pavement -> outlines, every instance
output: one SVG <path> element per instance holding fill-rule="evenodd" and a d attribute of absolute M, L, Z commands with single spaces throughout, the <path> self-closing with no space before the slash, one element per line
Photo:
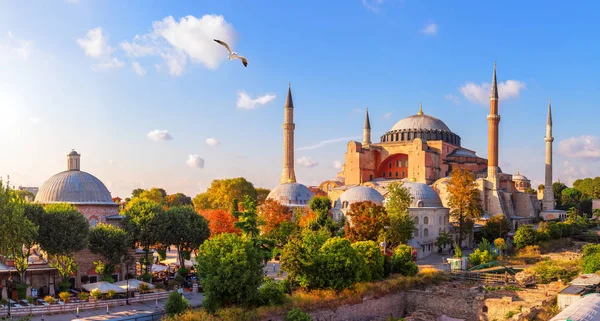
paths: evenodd
<path fill-rule="evenodd" d="M 417 265 L 433 265 L 445 263 L 445 259 L 454 257 L 454 255 L 449 253 L 446 251 L 441 254 L 435 253 L 433 253 L 426 257 L 421 259 L 418 259 L 416 262 Z M 463 249 L 462 251 L 463 257 L 466 257 L 474 251 L 473 249 Z"/>

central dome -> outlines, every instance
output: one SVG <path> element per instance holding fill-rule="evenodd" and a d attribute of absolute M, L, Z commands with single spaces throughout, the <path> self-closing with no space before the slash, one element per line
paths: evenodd
<path fill-rule="evenodd" d="M 427 115 L 420 113 L 419 114 L 413 115 L 400 120 L 392 127 L 391 131 L 400 130 L 418 129 L 433 130 L 438 130 L 442 131 L 451 132 L 447 125 L 442 121 L 432 116 Z"/>
<path fill-rule="evenodd" d="M 114 205 L 111 195 L 105 185 L 96 177 L 88 173 L 77 170 L 69 170 L 57 174 L 48 179 L 39 189 L 35 199 L 36 202 L 44 204 L 59 203 L 81 204 L 104 205 Z"/>

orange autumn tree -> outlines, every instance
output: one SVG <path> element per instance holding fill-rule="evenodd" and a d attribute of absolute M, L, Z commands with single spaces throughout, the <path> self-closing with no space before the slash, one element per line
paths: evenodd
<path fill-rule="evenodd" d="M 278 228 L 283 222 L 287 222 L 291 221 L 292 216 L 289 208 L 273 200 L 267 200 L 258 208 L 258 217 L 262 224 L 260 228 L 262 234 L 269 234 Z"/>
<path fill-rule="evenodd" d="M 364 201 L 351 204 L 350 209 L 346 214 L 347 219 L 345 227 L 345 232 L 346 238 L 352 242 L 365 241 L 377 241 L 380 235 L 385 234 L 385 227 L 390 225 L 390 223 L 388 215 L 384 207 L 369 201 Z"/>
<path fill-rule="evenodd" d="M 447 191 L 449 195 L 450 216 L 453 220 L 458 228 L 459 235 L 458 240 L 459 247 L 463 240 L 472 230 L 474 219 L 480 217 L 483 212 L 480 193 L 478 189 L 478 185 L 472 172 L 468 170 L 457 169 L 452 170 L 450 178 L 447 184 Z"/>
<path fill-rule="evenodd" d="M 237 220 L 232 214 L 223 210 L 218 209 L 214 210 L 204 210 L 199 213 L 208 220 L 210 230 L 211 238 L 216 235 L 224 233 L 231 233 L 240 234 L 239 229 L 235 228 L 234 224 Z"/>

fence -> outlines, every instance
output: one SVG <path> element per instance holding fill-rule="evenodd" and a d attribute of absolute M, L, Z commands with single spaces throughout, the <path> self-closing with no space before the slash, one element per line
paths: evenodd
<path fill-rule="evenodd" d="M 517 285 L 518 283 L 514 276 L 508 273 L 500 274 L 486 273 L 482 273 L 459 271 L 451 271 L 453 272 L 447 273 L 451 278 L 459 280 L 468 281 L 472 281 L 477 283 L 488 284 L 508 284 Z"/>
<path fill-rule="evenodd" d="M 78 307 L 81 310 L 86 310 L 90 309 L 120 306 L 126 305 L 128 299 L 113 299 L 111 300 L 98 300 L 87 302 L 76 303 L 56 304 L 45 306 L 31 306 L 16 308 L 10 308 L 11 316 L 22 316 L 71 312 L 76 311 Z M 158 293 L 138 294 L 137 296 L 129 298 L 129 303 L 133 303 L 156 300 L 167 298 L 170 292 L 156 292 Z M 0 308 L 0 317 L 4 317 L 8 316 L 8 309 L 4 309 Z"/>

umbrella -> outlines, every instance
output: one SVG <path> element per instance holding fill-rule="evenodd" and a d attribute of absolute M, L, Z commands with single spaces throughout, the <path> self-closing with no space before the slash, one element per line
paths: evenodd
<path fill-rule="evenodd" d="M 107 282 L 101 281 L 103 282 L 99 282 L 90 284 L 86 284 L 82 285 L 83 288 L 89 292 L 96 290 L 98 290 L 102 293 L 106 293 L 110 290 L 114 290 L 117 293 L 124 293 L 127 291 L 126 290 L 116 285 Z"/>
<path fill-rule="evenodd" d="M 180 266 L 180 264 L 176 258 L 170 258 L 172 259 L 168 259 L 161 261 L 160 262 L 164 264 L 171 264 L 175 265 Z M 195 261 L 193 260 L 185 260 L 185 266 L 188 267 L 193 267 L 195 263 Z"/>
<path fill-rule="evenodd" d="M 158 273 L 166 271 L 168 268 L 168 267 L 163 265 L 153 264 L 151 268 L 151 271 L 154 273 Z"/>
<path fill-rule="evenodd" d="M 146 282 L 139 280 L 135 279 L 132 279 L 128 280 L 120 281 L 113 284 L 125 290 L 127 290 L 127 286 L 129 286 L 129 291 L 132 291 L 138 289 L 141 284 L 146 284 L 150 288 L 154 288 L 155 286 Z"/>

